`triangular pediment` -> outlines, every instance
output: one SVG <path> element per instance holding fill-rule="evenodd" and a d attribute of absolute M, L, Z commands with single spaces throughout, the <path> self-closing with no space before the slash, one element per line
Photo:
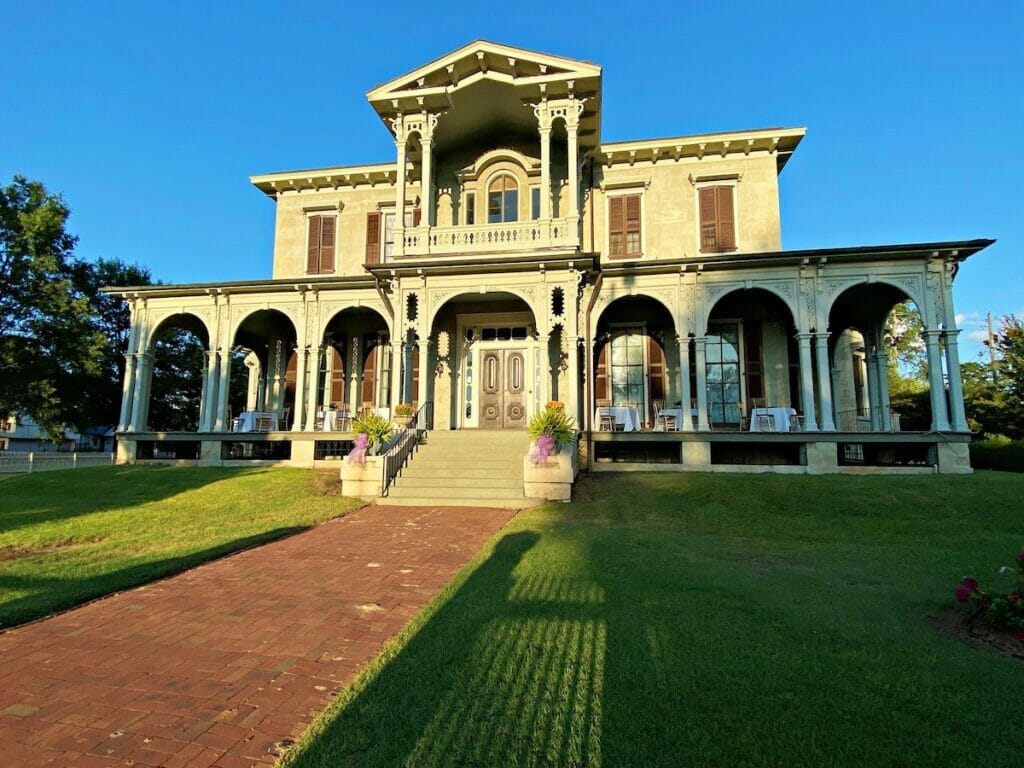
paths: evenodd
<path fill-rule="evenodd" d="M 375 107 L 380 103 L 418 101 L 422 102 L 467 86 L 482 79 L 491 79 L 517 86 L 547 90 L 547 86 L 566 81 L 579 81 L 581 88 L 587 80 L 591 89 L 601 76 L 601 68 L 589 62 L 551 55 L 482 40 L 478 40 L 377 87 L 368 92 L 367 97 Z"/>

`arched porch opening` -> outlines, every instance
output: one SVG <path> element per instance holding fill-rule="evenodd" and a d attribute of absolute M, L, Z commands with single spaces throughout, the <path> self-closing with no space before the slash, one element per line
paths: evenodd
<path fill-rule="evenodd" d="M 206 364 L 209 336 L 205 323 L 197 316 L 189 313 L 178 313 L 165 318 L 152 333 L 147 354 L 150 369 L 147 376 L 140 376 L 139 385 L 144 388 L 143 404 L 133 423 L 136 431 L 193 432 L 200 430 L 207 374 Z"/>
<path fill-rule="evenodd" d="M 551 366 L 553 344 L 558 345 L 556 335 L 540 336 L 532 308 L 524 299 L 510 292 L 495 291 L 486 293 L 466 292 L 448 299 L 434 314 L 429 340 L 416 339 L 416 350 L 408 349 L 414 398 L 434 402 L 434 429 L 525 429 L 529 417 L 555 396 Z"/>
<path fill-rule="evenodd" d="M 602 312 L 597 320 L 593 354 L 593 387 L 591 408 L 608 407 L 627 409 L 628 419 L 618 421 L 626 429 L 654 428 L 657 408 L 680 408 L 689 416 L 689 398 L 683 388 L 680 375 L 679 352 L 674 321 L 668 309 L 660 302 L 647 296 L 637 295 L 614 299 Z"/>
<path fill-rule="evenodd" d="M 392 397 L 395 359 L 387 320 L 375 309 L 364 307 L 349 307 L 335 314 L 326 325 L 319 347 L 311 351 L 310 386 L 307 410 L 308 428 L 316 430 L 322 423 L 321 418 L 333 410 L 352 417 L 366 410 L 375 410 L 390 417 L 397 399 Z M 323 429 L 330 429 L 329 422 Z"/>
<path fill-rule="evenodd" d="M 891 370 L 895 365 L 893 344 L 911 334 L 919 337 L 911 342 L 925 351 L 924 324 L 919 309 L 907 293 L 890 284 L 874 282 L 851 286 L 838 295 L 831 306 L 829 316 L 830 342 L 829 346 L 836 428 L 842 432 L 889 431 L 926 431 L 936 422 L 935 401 L 931 399 L 927 381 L 922 381 L 919 391 L 893 407 L 891 388 L 892 381 Z M 893 315 L 897 307 L 908 310 L 911 327 L 904 327 Z M 940 355 L 935 361 L 940 369 L 939 381 L 943 381 Z M 940 407 L 946 408 L 944 396 Z"/>
<path fill-rule="evenodd" d="M 230 348 L 220 355 L 220 370 L 218 398 L 218 412 L 223 430 L 246 431 L 266 425 L 282 430 L 290 428 L 296 411 L 296 393 L 294 375 L 289 382 L 288 369 L 294 370 L 297 351 L 297 335 L 291 319 L 281 311 L 273 309 L 260 309 L 245 317 L 235 331 Z M 263 414 L 260 422 L 243 414 Z"/>
<path fill-rule="evenodd" d="M 754 408 L 791 408 L 802 414 L 814 411 L 813 394 L 801 387 L 800 359 L 794 320 L 789 306 L 778 296 L 763 288 L 738 289 L 722 296 L 709 311 L 704 347 L 703 376 L 708 420 L 713 429 L 726 428 L 741 429 L 747 427 Z M 696 377 L 700 375 L 695 359 L 693 368 Z M 778 423 L 776 429 L 789 428 Z"/>

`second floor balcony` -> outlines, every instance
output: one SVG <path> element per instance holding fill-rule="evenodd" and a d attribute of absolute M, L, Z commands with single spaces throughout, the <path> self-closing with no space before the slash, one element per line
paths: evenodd
<path fill-rule="evenodd" d="M 578 249 L 581 244 L 579 217 L 560 218 L 467 225 L 445 226 L 431 226 L 425 225 L 405 228 L 395 244 L 401 243 L 400 251 L 393 255 L 407 257 L 445 255 L 466 255 L 503 254 L 544 250 Z"/>

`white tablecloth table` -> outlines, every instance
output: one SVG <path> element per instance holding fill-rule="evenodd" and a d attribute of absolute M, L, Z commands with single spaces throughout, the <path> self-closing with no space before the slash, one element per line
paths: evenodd
<path fill-rule="evenodd" d="M 348 418 L 347 412 L 342 410 L 332 409 L 334 410 L 320 411 L 317 415 L 324 418 L 323 431 L 327 431 L 332 432 L 337 431 L 341 431 L 340 424 L 343 420 Z M 349 423 L 345 423 L 346 428 Z"/>
<path fill-rule="evenodd" d="M 762 408 L 755 408 L 751 410 L 749 431 L 753 432 L 760 431 L 758 427 L 757 420 L 757 415 L 773 415 L 775 424 L 775 432 L 789 432 L 790 428 L 789 417 L 796 414 L 796 410 L 790 407 L 766 407 Z"/>
<path fill-rule="evenodd" d="M 235 428 L 234 432 L 254 432 L 256 429 L 256 422 L 258 418 L 270 418 L 270 431 L 277 431 L 279 427 L 278 415 L 274 412 L 243 411 L 238 417 L 239 421 Z"/>
<path fill-rule="evenodd" d="M 600 418 L 602 411 L 611 415 L 614 423 L 623 425 L 622 431 L 628 432 L 640 430 L 640 421 L 638 409 L 632 406 L 609 406 L 607 407 L 600 407 L 595 411 L 594 420 L 594 424 L 599 427 L 600 425 Z"/>

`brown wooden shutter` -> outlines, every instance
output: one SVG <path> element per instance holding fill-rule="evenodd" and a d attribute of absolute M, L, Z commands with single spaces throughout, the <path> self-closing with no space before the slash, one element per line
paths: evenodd
<path fill-rule="evenodd" d="M 335 255 L 336 233 L 337 219 L 335 215 L 321 217 L 321 232 L 319 262 L 318 273 L 330 273 L 334 271 L 335 267 Z"/>
<path fill-rule="evenodd" d="M 322 216 L 311 216 L 308 221 L 308 231 L 307 265 L 306 274 L 315 274 L 319 271 L 321 238 L 321 232 Z"/>
<path fill-rule="evenodd" d="M 744 321 L 744 359 L 746 379 L 746 407 L 749 413 L 751 398 L 764 398 L 764 383 L 762 353 L 762 329 L 760 321 Z"/>
<path fill-rule="evenodd" d="M 608 364 L 608 351 L 610 344 L 606 342 L 600 348 L 598 352 L 595 375 L 595 386 L 594 391 L 595 405 L 599 404 L 599 401 L 606 400 L 610 400 L 610 394 Z"/>
<path fill-rule="evenodd" d="M 699 190 L 700 229 L 701 247 L 702 252 L 709 252 L 717 249 L 717 241 L 716 188 L 706 187 Z"/>
<path fill-rule="evenodd" d="M 610 197 L 608 208 L 608 254 L 610 258 L 622 258 L 625 254 L 625 208 L 622 196 Z"/>
<path fill-rule="evenodd" d="M 638 194 L 625 197 L 624 226 L 626 244 L 624 250 L 626 256 L 641 256 L 641 198 Z"/>
<path fill-rule="evenodd" d="M 338 348 L 332 346 L 330 352 L 333 357 L 332 377 L 330 387 L 330 394 L 329 403 L 333 403 L 341 409 L 346 405 L 345 390 L 345 365 L 344 356 L 340 353 Z M 346 349 L 344 336 L 339 339 L 340 349 Z"/>
<path fill-rule="evenodd" d="M 736 246 L 734 214 L 733 188 L 729 186 L 720 186 L 716 188 L 717 198 L 717 245 L 720 250 L 733 250 Z"/>
<path fill-rule="evenodd" d="M 653 336 L 648 336 L 648 367 L 650 400 L 666 400 L 666 367 L 664 351 L 660 343 Z M 652 410 L 651 418 L 652 424 L 654 415 Z"/>
<path fill-rule="evenodd" d="M 374 211 L 367 214 L 366 240 L 365 253 L 365 264 L 372 265 L 380 263 L 381 241 L 381 231 L 382 215 L 380 211 Z"/>
<path fill-rule="evenodd" d="M 413 209 L 412 214 L 412 226 L 415 227 L 419 226 L 421 222 L 421 208 L 418 207 Z"/>
<path fill-rule="evenodd" d="M 362 407 L 374 407 L 376 403 L 376 376 L 378 360 L 378 352 L 379 348 L 376 336 L 364 338 L 364 359 L 361 398 Z"/>

